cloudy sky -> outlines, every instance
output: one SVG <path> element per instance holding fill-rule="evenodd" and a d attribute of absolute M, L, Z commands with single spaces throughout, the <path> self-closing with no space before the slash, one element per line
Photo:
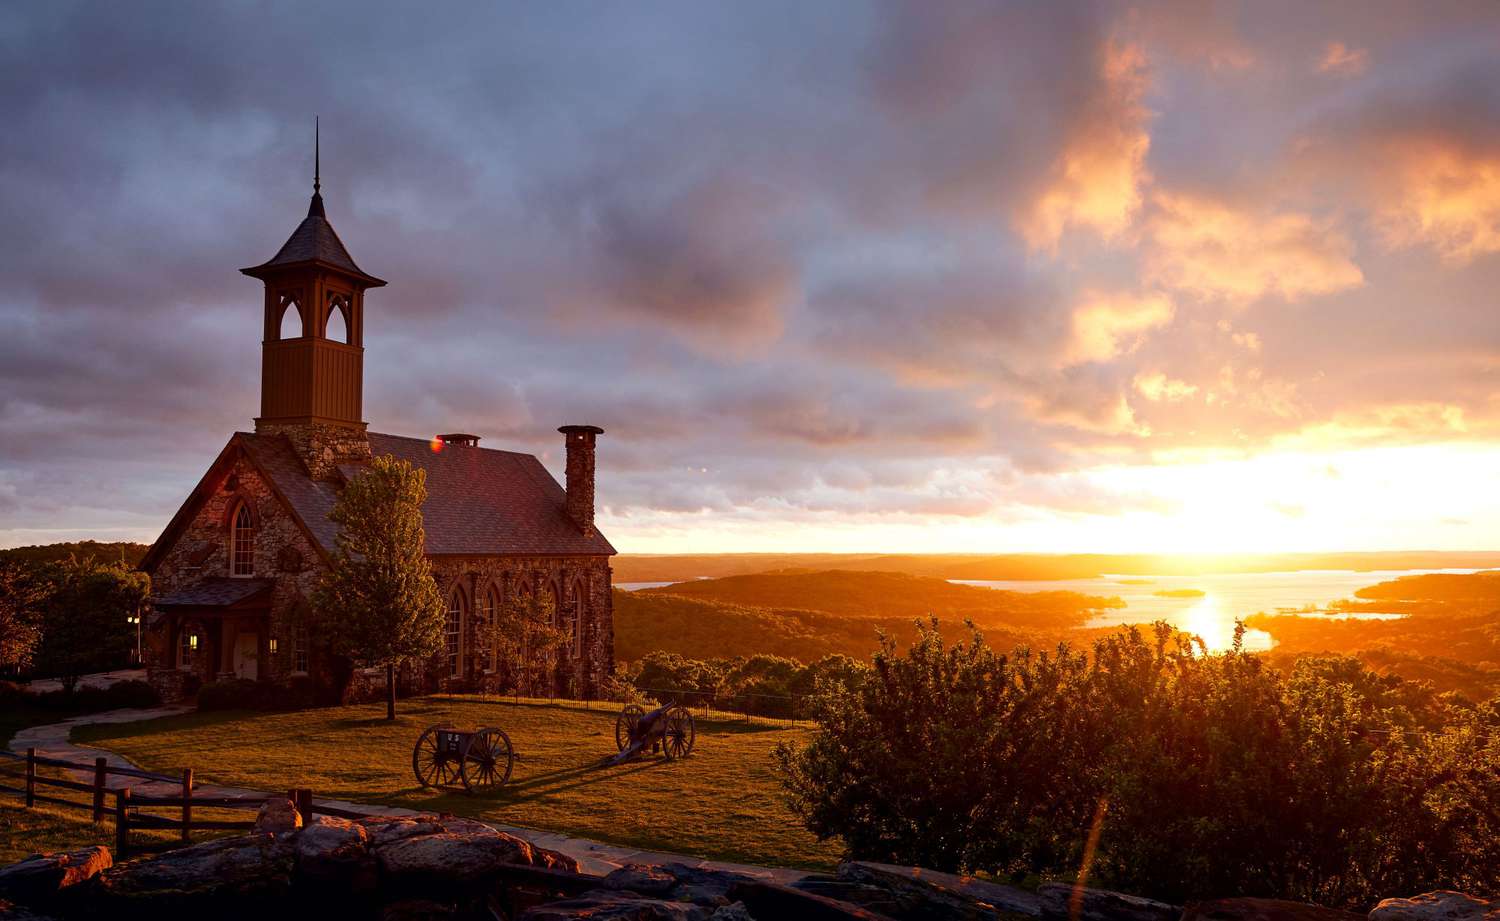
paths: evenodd
<path fill-rule="evenodd" d="M 258 406 L 261 284 L 236 272 L 272 256 L 307 209 L 314 114 L 321 116 L 327 213 L 361 267 L 391 282 L 367 298 L 366 413 L 372 429 L 409 435 L 473 430 L 489 445 L 534 451 L 560 473 L 558 423 L 601 424 L 600 494 L 606 531 L 622 550 L 1273 550 L 1500 547 L 1500 7 L 1476 3 L 1014 3 L 82 4 L 57 1 L 0 6 L 0 546 L 75 538 L 152 540 L 232 431 L 249 429 Z"/>

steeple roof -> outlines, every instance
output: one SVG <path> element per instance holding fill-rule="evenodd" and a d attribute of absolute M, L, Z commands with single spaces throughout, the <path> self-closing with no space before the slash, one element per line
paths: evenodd
<path fill-rule="evenodd" d="M 315 167 L 314 190 L 307 215 L 272 259 L 260 265 L 242 269 L 242 273 L 261 279 L 273 271 L 284 267 L 316 264 L 335 269 L 360 279 L 366 287 L 382 287 L 386 282 L 363 271 L 355 263 L 334 229 L 327 219 L 320 191 L 320 154 L 315 146 Z"/>

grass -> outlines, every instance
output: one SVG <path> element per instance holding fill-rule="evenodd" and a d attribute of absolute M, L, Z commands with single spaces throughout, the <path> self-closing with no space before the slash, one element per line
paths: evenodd
<path fill-rule="evenodd" d="M 450 813 L 585 837 L 624 846 L 764 865 L 827 868 L 838 859 L 837 845 L 818 842 L 785 807 L 770 755 L 777 742 L 805 740 L 809 730 L 743 722 L 743 718 L 718 715 L 698 719 L 697 745 L 691 757 L 671 763 L 655 755 L 618 767 L 601 767 L 601 759 L 614 753 L 615 710 L 587 709 L 580 703 L 515 702 L 469 697 L 413 699 L 401 702 L 395 723 L 385 721 L 383 703 L 287 713 L 194 713 L 137 723 L 80 727 L 73 740 L 117 751 L 149 770 L 172 771 L 191 765 L 198 780 L 271 791 L 307 786 L 316 796 Z M 466 728 L 495 725 L 509 734 L 518 756 L 511 782 L 497 791 L 479 794 L 422 789 L 411 769 L 411 750 L 422 729 L 440 722 Z"/>
<path fill-rule="evenodd" d="M 114 827 L 112 821 L 94 826 L 87 812 L 40 804 L 29 810 L 18 796 L 0 795 L 0 866 L 7 865 L 35 853 L 64 850 L 73 850 L 93 845 L 114 846 Z"/>

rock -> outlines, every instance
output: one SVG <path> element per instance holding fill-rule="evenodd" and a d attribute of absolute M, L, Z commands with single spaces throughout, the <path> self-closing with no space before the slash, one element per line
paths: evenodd
<path fill-rule="evenodd" d="M 423 815 L 421 816 L 375 816 L 359 819 L 354 823 L 364 828 L 369 836 L 371 847 L 377 849 L 389 844 L 412 837 L 440 833 L 446 830 L 435 816 Z"/>
<path fill-rule="evenodd" d="M 272 798 L 265 801 L 258 811 L 253 833 L 262 834 L 281 834 L 297 830 L 302 827 L 302 818 L 295 805 L 287 798 Z"/>
<path fill-rule="evenodd" d="M 449 816 L 444 816 L 438 820 L 444 832 L 470 836 L 498 836 L 502 833 L 490 825 L 474 820 Z"/>
<path fill-rule="evenodd" d="M 0 869 L 0 898 L 28 905 L 38 904 L 56 895 L 64 889 L 89 879 L 113 864 L 111 852 L 101 845 L 70 852 L 60 852 L 34 855 Z"/>
<path fill-rule="evenodd" d="M 720 907 L 710 916 L 710 921 L 756 921 L 742 902 L 735 902 L 728 905 Z"/>
<path fill-rule="evenodd" d="M 1038 888 L 1042 918 L 1060 921 L 1178 921 L 1182 911 L 1181 907 L 1141 897 L 1105 890 L 1083 888 L 1064 883 L 1046 883 Z M 1072 908 L 1072 901 L 1078 899 L 1078 910 L 1075 916 Z"/>
<path fill-rule="evenodd" d="M 624 890 L 647 895 L 667 895 L 678 885 L 677 877 L 662 867 L 646 865 L 627 864 L 603 877 L 603 884 L 606 888 L 617 891 Z"/>
<path fill-rule="evenodd" d="M 671 891 L 672 899 L 713 907 L 726 905 L 733 901 L 729 896 L 729 891 L 739 884 L 753 882 L 754 878 L 743 873 L 694 867 L 678 863 L 670 863 L 662 868 L 676 879 L 678 885 Z"/>
<path fill-rule="evenodd" d="M 381 921 L 426 921 L 426 919 L 441 919 L 458 917 L 459 911 L 455 904 L 437 902 L 424 899 L 407 899 L 392 903 L 384 907 L 381 916 Z"/>
<path fill-rule="evenodd" d="M 275 913 L 274 905 L 290 891 L 295 859 L 291 836 L 252 834 L 208 841 L 151 857 L 122 862 L 97 874 L 91 897 L 98 902 L 93 916 L 214 918 L 263 916 Z"/>
<path fill-rule="evenodd" d="M 1452 890 L 1439 890 L 1408 898 L 1392 898 L 1381 901 L 1368 915 L 1369 921 L 1500 921 L 1500 900 L 1485 900 Z"/>
<path fill-rule="evenodd" d="M 544 868 L 560 870 L 572 873 L 583 873 L 582 867 L 578 860 L 559 851 L 533 846 L 533 864 Z"/>
<path fill-rule="evenodd" d="M 805 889 L 829 897 L 864 905 L 872 910 L 915 921 L 946 919 L 997 919 L 1006 913 L 1040 918 L 1042 911 L 1041 900 L 1038 895 L 1014 887 L 932 870 L 863 861 L 848 861 L 838 866 L 837 879 L 853 886 L 841 894 L 833 887 L 816 883 Z M 871 889 L 885 892 L 887 897 L 870 899 Z"/>
<path fill-rule="evenodd" d="M 1181 921 L 1359 921 L 1359 914 L 1301 902 L 1261 898 L 1229 898 L 1191 903 L 1185 907 Z"/>
<path fill-rule="evenodd" d="M 424 886 L 480 883 L 504 864 L 533 864 L 533 853 L 529 844 L 521 839 L 498 832 L 490 835 L 474 836 L 446 833 L 410 837 L 375 849 L 381 875 L 403 884 Z"/>
<path fill-rule="evenodd" d="M 532 907 L 519 915 L 517 921 L 629 921 L 709 921 L 710 911 L 702 906 L 647 897 L 624 891 L 593 890 L 579 897 Z"/>
<path fill-rule="evenodd" d="M 49 917 L 37 914 L 0 898 L 0 921 L 53 921 Z"/>
<path fill-rule="evenodd" d="M 334 883 L 342 888 L 363 891 L 374 889 L 377 882 L 376 864 L 370 845 L 370 836 L 366 828 L 353 822 L 329 816 L 317 816 L 296 836 L 295 849 L 299 878 L 314 883 Z"/>

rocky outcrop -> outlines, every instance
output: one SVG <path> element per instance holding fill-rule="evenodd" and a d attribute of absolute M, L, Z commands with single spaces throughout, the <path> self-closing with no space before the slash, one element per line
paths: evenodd
<path fill-rule="evenodd" d="M 1392 898 L 1381 901 L 1368 915 L 1369 921 L 1500 921 L 1500 899 L 1487 900 L 1450 890 L 1439 890 L 1408 898 Z"/>
<path fill-rule="evenodd" d="M 706 907 L 623 891 L 599 890 L 574 898 L 550 903 L 529 909 L 520 915 L 518 921 L 632 921 L 710 921 L 713 912 Z"/>
<path fill-rule="evenodd" d="M 295 849 L 290 835 L 252 834 L 205 842 L 147 858 L 134 859 L 116 865 L 96 876 L 90 897 L 98 913 L 124 917 L 248 917 L 274 910 L 274 905 L 290 895 L 295 867 Z"/>
<path fill-rule="evenodd" d="M 799 889 L 858 905 L 903 921 L 995 921 L 1007 915 L 1037 918 L 1041 915 L 1040 899 L 1035 893 L 974 878 L 924 869 L 862 861 L 840 863 L 836 875 L 813 875 L 793 884 Z"/>
<path fill-rule="evenodd" d="M 33 855 L 7 867 L 0 868 L 0 899 L 31 905 L 41 904 L 52 900 L 64 890 L 90 879 L 113 864 L 111 852 L 106 847 L 96 846 L 75 851 Z"/>
<path fill-rule="evenodd" d="M 1264 898 L 1229 898 L 1191 903 L 1185 907 L 1181 921 L 1361 921 L 1361 915 L 1308 903 Z"/>
<path fill-rule="evenodd" d="M 1046 883 L 1038 888 L 1042 917 L 1051 921 L 1178 921 L 1183 911 L 1182 907 L 1137 896 L 1105 890 L 1093 889 L 1062 883 Z"/>
<path fill-rule="evenodd" d="M 35 913 L 26 908 L 4 900 L 0 898 L 0 921 L 54 921 L 49 917 Z"/>

